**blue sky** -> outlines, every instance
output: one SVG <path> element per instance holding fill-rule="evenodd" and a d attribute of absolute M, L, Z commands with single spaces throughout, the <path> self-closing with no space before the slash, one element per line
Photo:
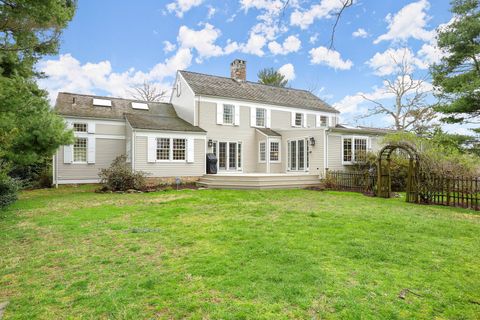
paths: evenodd
<path fill-rule="evenodd" d="M 79 0 L 77 13 L 63 35 L 59 55 L 47 57 L 39 63 L 38 68 L 50 77 L 40 82 L 55 98 L 57 91 L 66 91 L 128 97 L 132 88 L 146 80 L 164 88 L 170 88 L 177 68 L 224 76 L 229 76 L 229 63 L 236 58 L 247 60 L 247 79 L 257 81 L 256 73 L 263 67 L 272 67 L 279 69 L 289 78 L 291 87 L 315 90 L 316 94 L 342 111 L 342 121 L 368 125 L 387 126 L 391 123 L 383 117 L 357 120 L 370 107 L 361 96 L 389 100 L 382 92 L 383 80 L 393 75 L 392 57 L 407 54 L 415 68 L 415 76 L 422 77 L 427 73 L 428 64 L 438 60 L 441 55 L 435 44 L 435 30 L 439 25 L 447 23 L 452 17 L 448 0 L 386 0 L 382 1 L 358 0 L 345 11 L 337 27 L 333 50 L 327 50 L 334 20 L 333 16 L 342 0 L 291 0 L 288 9 L 282 10 L 282 0 L 182 0 L 152 1 Z"/>

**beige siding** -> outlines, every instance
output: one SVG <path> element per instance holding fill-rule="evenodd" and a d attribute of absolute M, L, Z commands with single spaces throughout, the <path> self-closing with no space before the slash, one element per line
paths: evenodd
<path fill-rule="evenodd" d="M 195 139 L 194 146 L 194 163 L 180 162 L 166 162 L 148 163 L 147 158 L 147 136 L 137 136 L 135 142 L 135 170 L 143 171 L 147 173 L 149 177 L 165 177 L 200 176 L 204 174 L 206 166 L 205 163 L 205 139 Z"/>
<path fill-rule="evenodd" d="M 256 168 L 256 172 L 262 173 L 266 173 L 267 171 L 267 167 L 266 162 L 259 162 L 260 155 L 259 152 L 259 142 L 263 142 L 267 143 L 267 136 L 261 133 L 256 130 L 256 132 L 255 137 L 256 137 L 254 149 L 252 149 L 252 153 L 254 153 L 256 158 L 257 163 Z"/>
<path fill-rule="evenodd" d="M 95 130 L 96 135 L 97 134 L 110 135 L 115 135 L 124 136 L 126 132 L 125 124 L 118 124 L 114 125 L 106 124 L 98 124 L 97 122 Z"/>
<path fill-rule="evenodd" d="M 271 113 L 271 125 L 272 129 L 287 129 L 292 128 L 291 123 L 291 112 L 276 110 L 272 110 Z"/>
<path fill-rule="evenodd" d="M 342 165 L 342 137 L 339 135 L 335 135 L 332 134 L 328 135 L 328 166 L 327 166 L 329 170 L 344 170 L 345 168 L 346 167 Z"/>
<path fill-rule="evenodd" d="M 315 128 L 315 120 L 316 116 L 314 115 L 308 114 L 307 117 L 307 127 L 310 128 Z"/>
<path fill-rule="evenodd" d="M 64 156 L 63 145 L 57 153 L 58 163 L 57 161 L 58 179 L 61 184 L 61 180 L 85 180 L 98 179 L 98 173 L 100 169 L 109 167 L 114 158 L 125 153 L 125 140 L 121 139 L 104 139 L 96 138 L 96 151 L 95 164 L 63 164 Z"/>

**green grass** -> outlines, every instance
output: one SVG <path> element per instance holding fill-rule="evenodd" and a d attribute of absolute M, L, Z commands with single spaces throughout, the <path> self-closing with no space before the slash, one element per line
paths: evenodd
<path fill-rule="evenodd" d="M 20 201 L 8 210 L 0 213 L 0 301 L 9 300 L 4 319 L 64 319 L 68 318 L 103 319 L 419 319 L 480 319 L 480 289 L 480 216 L 474 212 L 461 209 L 408 204 L 402 199 L 378 199 L 351 193 L 305 191 L 248 191 L 188 190 L 141 194 L 94 194 L 89 187 L 23 192 Z M 406 288 L 419 295 L 408 292 L 404 301 L 398 294 Z"/>

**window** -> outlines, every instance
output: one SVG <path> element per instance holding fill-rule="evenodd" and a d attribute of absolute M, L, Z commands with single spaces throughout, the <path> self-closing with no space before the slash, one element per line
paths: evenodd
<path fill-rule="evenodd" d="M 74 132 L 87 132 L 87 124 L 85 123 L 75 123 L 74 122 L 73 127 Z"/>
<path fill-rule="evenodd" d="M 158 139 L 157 140 L 157 160 L 169 160 L 170 156 L 170 139 L 168 138 L 160 138 Z"/>
<path fill-rule="evenodd" d="M 223 116 L 223 124 L 233 124 L 234 116 L 234 106 L 232 105 L 224 105 Z"/>
<path fill-rule="evenodd" d="M 81 163 L 86 162 L 87 162 L 87 138 L 75 138 L 75 142 L 73 148 L 73 162 Z"/>
<path fill-rule="evenodd" d="M 177 97 L 180 97 L 181 93 L 181 83 L 179 80 L 176 84 L 176 93 Z"/>
<path fill-rule="evenodd" d="M 259 145 L 259 161 L 261 162 L 265 162 L 266 160 L 266 143 L 264 142 L 260 142 Z"/>
<path fill-rule="evenodd" d="M 186 140 L 184 139 L 173 139 L 173 160 L 185 160 L 186 158 Z"/>
<path fill-rule="evenodd" d="M 344 137 L 343 140 L 343 162 L 351 163 L 356 162 L 362 162 L 366 161 L 367 149 L 367 138 L 360 138 Z"/>
<path fill-rule="evenodd" d="M 328 121 L 328 117 L 326 116 L 320 116 L 320 126 L 323 127 L 327 127 Z"/>
<path fill-rule="evenodd" d="M 262 108 L 257 108 L 256 111 L 256 126 L 261 127 L 265 127 L 265 124 L 266 110 Z"/>
<path fill-rule="evenodd" d="M 303 114 L 301 113 L 296 113 L 295 116 L 295 126 L 300 127 L 303 125 Z"/>
<path fill-rule="evenodd" d="M 279 153 L 280 143 L 276 141 L 274 142 L 270 142 L 270 161 L 279 161 Z"/>

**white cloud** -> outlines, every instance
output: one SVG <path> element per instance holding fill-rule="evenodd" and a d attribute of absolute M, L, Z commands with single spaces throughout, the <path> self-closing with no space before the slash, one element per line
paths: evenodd
<path fill-rule="evenodd" d="M 208 6 L 208 8 L 207 19 L 211 19 L 216 13 L 216 11 L 217 11 L 215 7 L 211 6 Z"/>
<path fill-rule="evenodd" d="M 164 52 L 168 53 L 174 51 L 176 49 L 176 45 L 168 41 L 165 41 L 163 42 L 164 46 Z"/>
<path fill-rule="evenodd" d="M 289 63 L 282 66 L 278 69 L 278 72 L 285 76 L 285 79 L 289 81 L 294 80 L 295 78 L 295 71 L 294 66 L 290 63 Z"/>
<path fill-rule="evenodd" d="M 177 17 L 182 18 L 185 12 L 186 12 L 193 8 L 202 4 L 203 0 L 174 0 L 176 1 L 170 3 L 166 6 L 168 11 L 171 12 L 175 12 L 177 16 Z"/>
<path fill-rule="evenodd" d="M 133 68 L 120 73 L 113 72 L 110 61 L 103 61 L 96 63 L 90 62 L 83 64 L 70 54 L 60 55 L 59 59 L 41 60 L 37 66 L 37 70 L 44 73 L 48 77 L 39 81 L 40 86 L 48 91 L 51 101 L 54 101 L 58 92 L 62 91 L 83 93 L 90 94 L 106 94 L 118 97 L 128 97 L 131 88 L 140 85 L 145 81 L 148 81 L 155 85 L 164 89 L 171 89 L 170 81 L 175 74 L 177 70 L 188 68 L 191 64 L 192 56 L 189 49 L 179 49 L 176 54 L 163 62 L 156 65 L 147 72 L 137 71 Z"/>
<path fill-rule="evenodd" d="M 197 31 L 189 28 L 185 25 L 180 27 L 179 32 L 177 38 L 178 43 L 181 48 L 193 48 L 198 52 L 197 62 L 201 62 L 205 58 L 220 56 L 224 54 L 223 48 L 215 44 L 216 40 L 220 37 L 221 33 L 219 29 L 216 29 L 212 24 L 206 23 L 203 29 Z"/>
<path fill-rule="evenodd" d="M 387 15 L 386 20 L 388 23 L 388 32 L 378 37 L 374 42 L 376 44 L 382 41 L 405 41 L 411 38 L 426 41 L 431 41 L 434 36 L 434 31 L 430 31 L 424 30 L 430 17 L 426 13 L 430 6 L 429 2 L 426 0 L 422 0 L 408 4 L 393 16 L 391 14 Z"/>
<path fill-rule="evenodd" d="M 343 5 L 342 1 L 336 0 L 321 0 L 320 4 L 312 5 L 309 9 L 305 11 L 301 11 L 297 9 L 291 14 L 290 19 L 290 24 L 293 26 L 298 26 L 302 29 L 307 29 L 317 19 L 328 18 L 332 18 L 332 13 L 336 12 L 341 9 Z"/>
<path fill-rule="evenodd" d="M 284 43 L 282 44 L 277 43 L 279 42 L 273 41 L 268 44 L 269 49 L 273 55 L 285 55 L 293 52 L 297 52 L 300 48 L 301 46 L 301 42 L 297 37 L 292 35 L 285 39 Z"/>
<path fill-rule="evenodd" d="M 374 74 L 381 76 L 390 75 L 398 71 L 399 63 L 406 62 L 412 69 L 410 72 L 413 72 L 413 68 L 418 67 L 423 67 L 423 63 L 419 59 L 415 57 L 414 53 L 408 48 L 391 49 L 391 48 L 381 53 L 377 52 L 371 59 L 366 62 L 374 71 Z"/>
<path fill-rule="evenodd" d="M 317 42 L 319 35 L 318 33 L 313 34 L 315 35 L 310 36 L 309 41 L 310 44 L 315 44 Z"/>
<path fill-rule="evenodd" d="M 321 47 L 314 48 L 309 51 L 311 58 L 311 63 L 316 64 L 325 65 L 335 69 L 345 70 L 349 70 L 353 66 L 353 62 L 350 60 L 343 60 L 339 52 L 334 50 L 330 50 L 326 47 L 320 46 Z"/>
<path fill-rule="evenodd" d="M 264 55 L 263 47 L 264 47 L 267 41 L 265 37 L 262 35 L 251 33 L 249 38 L 246 44 L 244 44 L 240 45 L 242 53 L 243 52 L 244 53 L 256 55 L 260 57 Z"/>
<path fill-rule="evenodd" d="M 369 34 L 368 33 L 365 29 L 361 28 L 359 28 L 359 29 L 353 32 L 352 35 L 353 37 L 357 37 L 364 38 L 368 37 Z"/>
<path fill-rule="evenodd" d="M 359 92 L 353 95 L 347 95 L 341 100 L 333 104 L 333 106 L 342 113 L 347 114 L 365 114 L 369 107 L 364 105 L 372 105 L 364 97 L 376 101 L 380 101 L 393 98 L 393 94 L 387 93 L 384 88 L 374 87 L 372 92 L 364 93 L 366 92 Z M 362 104 L 366 108 L 361 109 Z"/>

